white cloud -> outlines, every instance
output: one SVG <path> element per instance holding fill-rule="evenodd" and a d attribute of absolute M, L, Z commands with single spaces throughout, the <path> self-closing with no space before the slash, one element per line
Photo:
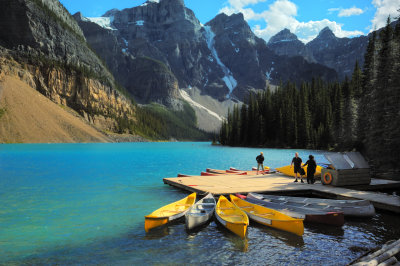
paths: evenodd
<path fill-rule="evenodd" d="M 373 0 L 372 3 L 376 8 L 377 9 L 373 19 L 372 20 L 372 26 L 370 30 L 372 31 L 380 28 L 385 26 L 388 16 L 390 16 L 392 20 L 398 16 L 399 16 L 399 14 L 398 10 L 400 7 L 400 0 Z"/>
<path fill-rule="evenodd" d="M 352 7 L 347 9 L 339 8 L 332 8 L 328 9 L 329 13 L 336 12 L 337 10 L 339 18 L 340 17 L 348 17 L 356 15 L 360 15 L 364 13 L 364 10 L 361 9 L 354 6 Z"/>
<path fill-rule="evenodd" d="M 341 9 L 339 12 L 338 16 L 341 17 L 348 17 L 356 15 L 360 15 L 364 13 L 365 12 L 361 9 L 354 6 L 354 7 L 346 9 Z"/>
<path fill-rule="evenodd" d="M 247 7 L 243 2 L 249 2 L 251 1 L 239 1 L 241 5 L 232 6 L 231 1 L 228 1 L 231 5 L 224 8 L 219 11 L 230 15 L 234 13 L 243 12 L 245 20 L 263 20 L 266 24 L 266 28 L 261 28 L 261 25 L 256 25 L 253 29 L 254 33 L 258 36 L 265 39 L 267 41 L 274 35 L 283 29 L 287 28 L 298 36 L 300 40 L 306 43 L 315 38 L 322 29 L 328 26 L 337 37 L 349 37 L 364 34 L 360 31 L 346 31 L 342 29 L 342 25 L 330 20 L 326 19 L 315 21 L 301 22 L 296 19 L 298 9 L 295 3 L 288 0 L 277 0 L 269 5 L 269 9 L 257 14 L 253 9 Z M 251 2 L 256 2 L 258 0 L 254 0 Z"/>

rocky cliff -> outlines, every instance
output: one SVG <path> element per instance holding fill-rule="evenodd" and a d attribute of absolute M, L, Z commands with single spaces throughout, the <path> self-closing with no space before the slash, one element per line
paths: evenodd
<path fill-rule="evenodd" d="M 334 69 L 338 74 L 339 79 L 343 80 L 346 75 L 351 77 L 356 61 L 362 66 L 364 61 L 364 55 L 368 42 L 368 36 L 363 36 L 352 38 L 337 38 L 334 34 L 327 26 L 319 34 L 316 38 L 309 43 L 305 44 L 298 40 L 296 35 L 286 29 L 273 36 L 268 43 L 268 47 L 278 54 L 291 57 L 294 56 L 300 56 L 310 62 L 314 62 L 325 66 Z"/>
<path fill-rule="evenodd" d="M 284 56 L 277 55 L 267 48 L 265 41 L 255 36 L 241 14 L 228 15 L 220 14 L 205 25 L 201 25 L 191 10 L 185 7 L 182 0 L 161 0 L 159 1 L 149 1 L 139 6 L 122 10 L 110 10 L 100 18 L 86 18 L 79 14 L 74 15 L 82 29 L 90 45 L 100 54 L 120 83 L 126 87 L 131 94 L 141 102 L 146 103 L 153 101 L 164 102 L 168 99 L 180 98 L 177 89 L 182 89 L 190 92 L 191 87 L 198 90 L 204 95 L 208 95 L 221 101 L 232 99 L 243 100 L 250 91 L 267 89 L 268 84 L 274 84 L 291 79 L 294 81 L 311 80 L 312 76 L 321 76 L 327 79 L 336 79 L 336 72 L 324 66 L 316 66 L 300 58 L 294 59 Z M 152 74 L 144 61 L 151 58 L 158 62 L 158 70 Z M 140 75 L 131 76 L 132 71 L 137 74 L 140 69 Z M 138 76 L 146 77 L 137 82 Z M 140 64 L 136 61 L 140 58 Z"/>
<path fill-rule="evenodd" d="M 321 31 L 317 37 L 306 45 L 306 46 L 312 53 L 316 61 L 319 63 L 332 68 L 338 72 L 340 79 L 344 79 L 345 76 L 351 77 L 355 64 L 357 60 L 360 66 L 362 66 L 364 62 L 364 56 L 368 41 L 368 36 L 362 36 L 350 39 L 350 38 L 337 38 L 330 29 L 327 27 Z"/>
<path fill-rule="evenodd" d="M 295 34 L 291 33 L 289 29 L 284 29 L 269 39 L 267 46 L 277 54 L 291 57 L 296 56 L 300 56 L 305 58 L 308 62 L 317 63 L 313 56 L 312 52 L 304 45 L 304 43 L 299 40 Z"/>
<path fill-rule="evenodd" d="M 119 130 L 119 120 L 125 120 L 134 119 L 135 108 L 130 99 L 119 92 L 113 77 L 99 58 L 88 46 L 81 30 L 77 23 L 57 0 L 14 0 L 3 2 L 4 6 L 0 11 L 1 22 L 0 27 L 0 54 L 0 69 L 1 75 L 16 75 L 46 96 L 57 103 L 71 107 L 100 129 L 114 131 Z"/>

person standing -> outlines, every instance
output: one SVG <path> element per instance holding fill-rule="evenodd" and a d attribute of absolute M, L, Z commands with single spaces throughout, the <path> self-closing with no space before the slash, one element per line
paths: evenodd
<path fill-rule="evenodd" d="M 307 170 L 307 183 L 309 184 L 313 184 L 315 183 L 314 174 L 315 174 L 317 165 L 313 155 L 309 155 L 309 160 L 302 166 L 304 166 L 308 165 Z"/>
<path fill-rule="evenodd" d="M 260 152 L 260 155 L 257 156 L 256 159 L 258 165 L 257 168 L 257 174 L 258 174 L 260 166 L 261 166 L 261 169 L 264 174 L 263 170 L 264 172 L 264 168 L 263 164 L 264 160 L 263 152 Z"/>
<path fill-rule="evenodd" d="M 299 156 L 297 151 L 295 154 L 295 156 L 292 160 L 291 164 L 291 168 L 293 164 L 294 166 L 295 181 L 293 182 L 298 182 L 298 174 L 299 174 L 301 179 L 301 183 L 305 183 L 303 181 L 303 177 L 301 172 L 301 168 L 302 160 Z"/>

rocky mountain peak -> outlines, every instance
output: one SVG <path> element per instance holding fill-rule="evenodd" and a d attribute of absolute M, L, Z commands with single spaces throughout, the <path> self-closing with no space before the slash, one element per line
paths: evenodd
<path fill-rule="evenodd" d="M 323 39 L 327 40 L 331 39 L 335 39 L 337 38 L 329 27 L 326 27 L 322 29 L 316 38 L 317 39 Z"/>
<path fill-rule="evenodd" d="M 277 43 L 282 42 L 298 41 L 298 39 L 296 35 L 292 33 L 291 33 L 289 29 L 285 28 L 272 37 L 271 38 L 268 43 L 269 44 Z"/>

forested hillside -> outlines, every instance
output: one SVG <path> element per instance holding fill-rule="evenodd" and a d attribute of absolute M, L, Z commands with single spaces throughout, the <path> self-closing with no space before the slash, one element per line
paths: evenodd
<path fill-rule="evenodd" d="M 311 83 L 302 83 L 299 88 L 293 83 L 281 84 L 277 90 L 251 95 L 245 105 L 235 107 L 223 124 L 220 133 L 220 141 L 222 145 L 280 147 L 349 150 L 355 149 L 361 151 L 369 160 L 375 173 L 379 175 L 385 174 L 389 177 L 400 176 L 400 53 L 400 27 L 399 23 L 393 30 L 388 19 L 388 25 L 379 32 L 379 36 L 375 33 L 370 37 L 363 70 L 356 63 L 352 77 L 346 79 L 342 82 L 326 83 L 316 77 Z"/>

